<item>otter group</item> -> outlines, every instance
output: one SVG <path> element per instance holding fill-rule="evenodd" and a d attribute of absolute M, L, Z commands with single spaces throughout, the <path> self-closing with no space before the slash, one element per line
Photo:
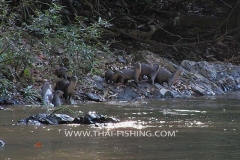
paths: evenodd
<path fill-rule="evenodd" d="M 60 67 L 55 70 L 54 74 L 58 77 L 63 79 L 57 82 L 54 89 L 54 93 L 53 94 L 52 87 L 52 86 L 50 82 L 45 82 L 42 87 L 41 90 L 43 102 L 44 104 L 48 104 L 52 103 L 54 106 L 58 106 L 62 105 L 61 100 L 62 95 L 65 99 L 66 100 L 70 100 L 74 91 L 75 90 L 78 79 L 76 76 L 71 76 L 71 77 L 67 75 L 68 70 L 64 67 Z"/>
<path fill-rule="evenodd" d="M 152 66 L 145 63 L 138 63 L 140 62 L 136 63 L 133 69 L 124 69 L 118 70 L 114 72 L 111 70 L 110 69 L 105 72 L 105 78 L 107 83 L 115 83 L 126 84 L 128 80 L 134 80 L 137 85 L 139 84 L 139 81 L 141 81 L 143 77 L 143 76 L 147 76 L 151 81 L 152 85 L 153 84 L 157 83 L 162 84 L 165 82 L 170 86 L 176 81 L 178 77 L 182 70 L 181 67 L 179 67 L 172 73 L 166 69 L 164 68 L 160 68 L 160 66 L 156 63 L 152 65 Z"/>
<path fill-rule="evenodd" d="M 136 63 L 133 69 L 122 69 L 114 71 L 110 70 L 110 69 L 105 72 L 105 78 L 107 83 L 116 83 L 125 84 L 130 80 L 134 80 L 137 85 L 138 85 L 141 80 L 142 80 L 143 76 L 147 76 L 151 81 L 152 85 L 153 84 L 157 83 L 162 84 L 165 82 L 170 86 L 176 81 L 178 77 L 182 70 L 180 66 L 172 73 L 166 69 L 162 68 L 157 64 L 149 65 L 145 63 Z M 70 76 L 67 74 L 68 70 L 64 67 L 60 67 L 56 69 L 54 73 L 57 77 L 62 78 L 61 80 L 57 82 L 54 88 L 54 93 L 52 87 L 52 86 L 50 82 L 45 82 L 42 87 L 41 90 L 42 97 L 43 101 L 44 104 L 48 104 L 52 103 L 55 106 L 59 106 L 62 104 L 61 101 L 61 97 L 65 98 L 65 100 L 70 100 L 76 87 L 76 86 L 78 79 L 76 76 Z"/>

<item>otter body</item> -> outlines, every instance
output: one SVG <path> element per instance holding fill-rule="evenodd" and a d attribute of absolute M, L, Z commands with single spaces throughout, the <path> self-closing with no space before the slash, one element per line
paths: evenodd
<path fill-rule="evenodd" d="M 44 104 L 48 104 L 52 102 L 53 97 L 52 88 L 52 84 L 51 86 L 50 82 L 45 82 L 42 87 L 41 89 L 42 91 L 42 96 L 43 102 Z"/>
<path fill-rule="evenodd" d="M 158 84 L 163 84 L 164 82 L 168 83 L 169 86 L 171 86 L 177 79 L 182 70 L 181 67 L 177 67 L 179 68 L 177 69 L 172 73 L 166 69 L 164 68 L 159 69 L 159 70 L 155 78 L 155 82 L 160 83 Z"/>
<path fill-rule="evenodd" d="M 109 71 L 108 69 L 105 73 L 105 77 L 106 83 L 111 83 L 112 81 L 112 77 L 114 74 L 114 72 L 113 71 L 109 69 Z"/>
<path fill-rule="evenodd" d="M 55 91 L 58 90 L 64 91 L 62 92 L 64 93 L 63 96 L 65 99 L 70 99 L 76 87 L 77 81 L 78 80 L 76 76 L 73 76 L 71 77 L 69 83 L 68 81 L 64 79 L 60 81 L 57 82 L 55 87 Z"/>
<path fill-rule="evenodd" d="M 134 80 L 138 86 L 139 80 L 139 78 L 141 74 L 141 63 L 137 63 L 135 64 L 134 73 Z"/>
<path fill-rule="evenodd" d="M 141 63 L 140 66 L 141 66 L 140 69 L 140 75 L 139 72 L 136 72 L 136 75 L 135 75 L 137 83 L 138 83 L 138 79 L 139 80 L 141 81 L 143 76 L 145 75 L 149 77 L 151 80 L 152 84 L 154 84 L 154 81 L 159 69 L 159 65 L 157 64 L 155 64 L 152 66 L 149 65 L 144 63 Z M 136 71 L 136 68 L 135 69 Z"/>
<path fill-rule="evenodd" d="M 64 67 L 60 67 L 56 69 L 54 73 L 58 78 L 62 78 L 67 79 L 69 78 L 67 74 L 68 70 L 68 69 Z"/>
<path fill-rule="evenodd" d="M 116 82 L 118 83 L 125 84 L 129 81 L 127 80 L 132 80 L 133 79 L 134 81 L 134 70 L 132 69 L 121 69 L 120 72 L 121 70 L 121 74 L 119 74 L 116 78 Z"/>
<path fill-rule="evenodd" d="M 60 90 L 56 90 L 54 93 L 52 101 L 52 104 L 55 106 L 60 106 L 61 104 L 61 98 L 60 98 L 64 93 L 64 92 Z"/>

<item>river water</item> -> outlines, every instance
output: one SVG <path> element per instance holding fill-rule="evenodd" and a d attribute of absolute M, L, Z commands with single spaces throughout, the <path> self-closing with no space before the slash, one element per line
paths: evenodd
<path fill-rule="evenodd" d="M 14 125 L 18 120 L 34 114 L 46 112 L 46 109 L 41 107 L 9 106 L 12 110 L 0 111 L 0 140 L 3 140 L 6 144 L 0 148 L 0 159 L 11 160 L 38 160 L 42 159 L 51 160 L 65 160 L 86 159 L 96 160 L 119 159 L 132 159 L 136 160 L 155 159 L 163 159 L 190 160 L 194 159 L 209 160 L 219 160 L 240 159 L 240 138 L 239 134 L 240 126 L 240 93 L 232 93 L 218 97 L 203 97 L 191 99 L 165 99 L 130 102 L 123 101 L 98 103 L 80 104 L 76 106 L 69 106 L 70 109 L 77 112 L 85 113 L 89 111 L 95 111 L 100 114 L 118 117 L 122 122 L 115 124 L 107 124 L 103 126 L 88 125 L 30 126 Z"/>

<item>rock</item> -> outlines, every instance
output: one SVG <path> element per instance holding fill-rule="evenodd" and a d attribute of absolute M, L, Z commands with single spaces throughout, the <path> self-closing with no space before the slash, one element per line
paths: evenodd
<path fill-rule="evenodd" d="M 5 144 L 1 139 L 0 142 L 0 146 L 4 146 Z"/>
<path fill-rule="evenodd" d="M 174 97 L 172 92 L 170 90 L 163 88 L 161 90 L 160 88 L 160 93 L 163 99 L 164 98 L 173 98 Z"/>
<path fill-rule="evenodd" d="M 47 124 L 52 125 L 63 124 L 67 124 L 74 120 L 75 119 L 65 114 L 49 114 L 41 113 L 43 114 L 38 114 L 31 116 L 30 116 L 25 119 L 19 120 L 17 124 L 20 125 L 27 124 L 36 125 Z"/>
<path fill-rule="evenodd" d="M 181 64 L 175 64 L 167 59 L 148 51 L 139 51 L 135 57 L 135 61 L 144 62 L 151 65 L 155 63 L 159 64 L 163 68 L 168 69 L 172 74 L 178 67 L 182 67 L 182 72 L 177 79 L 171 86 L 165 85 L 165 81 L 163 84 L 157 84 L 153 85 L 146 80 L 149 78 L 143 80 L 137 87 L 134 81 L 128 81 L 128 83 L 123 85 L 115 84 L 108 84 L 104 83 L 103 78 L 96 76 L 83 78 L 82 84 L 88 84 L 91 88 L 82 89 L 82 93 L 78 93 L 81 100 L 86 101 L 84 100 L 100 102 L 103 101 L 102 96 L 111 99 L 113 98 L 123 100 L 130 101 L 139 97 L 146 98 L 174 98 L 176 97 L 183 98 L 187 97 L 188 98 L 199 96 L 208 95 L 216 95 L 223 94 L 229 91 L 235 91 L 240 89 L 240 67 L 229 63 L 213 63 L 202 61 L 197 62 L 186 60 L 182 61 Z M 114 67 L 118 69 L 122 67 L 126 67 L 126 65 L 120 64 L 115 62 L 108 67 Z M 135 66 L 128 66 L 127 64 L 127 68 L 132 68 Z"/>
<path fill-rule="evenodd" d="M 103 78 L 99 76 L 94 75 L 92 78 L 94 80 L 98 82 L 104 82 L 104 78 Z"/>
<path fill-rule="evenodd" d="M 85 93 L 81 92 L 83 93 L 79 93 L 82 99 L 85 101 L 88 100 L 86 101 L 91 101 L 100 102 L 104 101 L 103 97 L 99 96 L 98 94 L 92 93 Z"/>
<path fill-rule="evenodd" d="M 233 64 L 227 63 L 225 64 L 221 63 L 211 63 L 204 61 L 196 62 L 185 60 L 181 62 L 181 64 L 187 74 L 192 76 L 187 77 L 188 84 L 192 85 L 191 86 L 191 89 L 195 91 L 196 93 L 200 93 L 200 95 L 211 95 L 222 94 L 227 91 L 233 91 L 239 89 L 240 85 L 239 81 L 240 77 L 239 71 L 240 67 L 232 65 Z"/>
<path fill-rule="evenodd" d="M 6 108 L 2 106 L 0 106 L 0 110 L 6 110 Z"/>
<path fill-rule="evenodd" d="M 2 106 L 0 106 L 0 110 L 7 110 L 11 111 L 13 110 Z"/>
<path fill-rule="evenodd" d="M 20 103 L 18 101 L 13 99 L 9 99 L 9 97 L 7 98 L 0 97 L 0 104 L 9 105 L 15 105 Z"/>
<path fill-rule="evenodd" d="M 74 118 L 68 115 L 64 114 L 47 114 L 43 113 L 30 116 L 25 119 L 20 120 L 16 123 L 19 125 L 51 125 L 68 124 L 87 124 L 106 123 L 114 123 L 119 122 L 121 121 L 117 119 L 112 117 L 108 117 L 98 114 L 95 113 L 97 112 L 90 112 L 79 118 Z"/>

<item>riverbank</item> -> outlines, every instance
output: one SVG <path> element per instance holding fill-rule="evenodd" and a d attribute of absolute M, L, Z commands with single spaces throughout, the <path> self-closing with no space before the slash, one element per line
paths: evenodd
<path fill-rule="evenodd" d="M 130 100 L 134 100 L 148 98 L 187 98 L 205 95 L 216 95 L 223 94 L 230 91 L 237 91 L 240 87 L 240 67 L 229 63 L 223 63 L 217 62 L 213 63 L 204 61 L 194 62 L 195 61 L 184 60 L 179 64 L 173 62 L 148 51 L 140 51 L 135 56 L 139 62 L 143 62 L 151 65 L 155 63 L 159 64 L 160 68 L 164 68 L 173 73 L 176 69 L 180 67 L 182 68 L 182 72 L 174 83 L 170 86 L 166 83 L 161 84 L 157 83 L 153 85 L 147 80 L 140 81 L 138 87 L 133 80 L 124 85 L 106 83 L 104 75 L 105 71 L 108 69 L 116 70 L 124 68 L 134 68 L 134 61 L 127 63 L 131 57 L 118 57 L 121 61 L 113 61 L 106 64 L 105 68 L 99 69 L 101 77 L 91 73 L 84 76 L 77 75 L 79 79 L 71 102 L 66 102 L 62 98 L 63 104 L 76 104 L 88 101 L 93 101 L 100 102 L 107 99 Z M 53 74 L 55 68 L 52 68 L 52 75 L 50 79 L 46 79 L 43 77 L 39 78 L 39 81 L 36 81 L 32 87 L 38 92 L 33 92 L 29 89 L 28 97 L 35 96 L 35 99 L 27 100 L 17 95 L 10 97 L 6 100 L 2 100 L 0 104 L 34 104 L 38 105 L 43 103 L 40 94 L 42 84 L 46 81 L 50 81 L 54 89 L 55 83 L 61 79 Z"/>

